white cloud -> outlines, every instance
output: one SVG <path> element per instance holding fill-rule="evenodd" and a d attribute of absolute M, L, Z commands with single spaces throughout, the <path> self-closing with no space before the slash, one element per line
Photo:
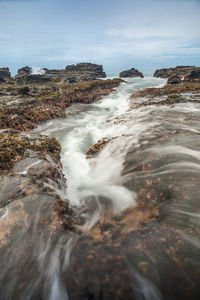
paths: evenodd
<path fill-rule="evenodd" d="M 126 54 L 127 52 L 134 57 L 140 57 L 145 55 L 149 57 L 154 57 L 158 55 L 195 54 L 200 54 L 200 49 L 198 46 L 194 47 L 194 44 L 200 42 L 200 8 L 199 4 L 193 1 L 186 2 L 182 2 L 175 0 L 170 7 L 168 1 L 160 1 L 154 0 L 154 5 L 145 7 L 143 5 L 143 11 L 137 10 L 137 14 L 132 13 L 131 19 L 129 18 L 124 26 L 115 27 L 107 29 L 105 33 L 112 41 L 118 45 L 121 44 L 121 49 L 122 47 Z"/>
<path fill-rule="evenodd" d="M 4 32 L 0 32 L 0 40 L 9 40 L 13 37 L 9 34 Z"/>

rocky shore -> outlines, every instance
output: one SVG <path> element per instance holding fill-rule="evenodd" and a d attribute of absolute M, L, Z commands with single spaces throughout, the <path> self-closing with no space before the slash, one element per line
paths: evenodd
<path fill-rule="evenodd" d="M 199 238 L 200 232 L 198 224 L 199 200 L 199 189 L 200 179 L 195 165 L 198 161 L 199 141 L 199 128 L 190 131 L 190 125 L 198 124 L 199 116 L 195 109 L 190 116 L 182 110 L 178 111 L 172 109 L 177 105 L 192 103 L 200 104 L 200 80 L 196 69 L 190 71 L 189 79 L 176 83 L 167 84 L 161 88 L 149 88 L 133 94 L 130 100 L 130 110 L 122 120 L 116 118 L 115 123 L 122 122 L 129 128 L 136 121 L 137 113 L 148 130 L 144 131 L 135 143 L 137 132 L 129 130 L 127 134 L 117 135 L 114 139 L 105 137 L 92 146 L 87 152 L 88 159 L 92 159 L 117 140 L 121 143 L 132 142 L 125 156 L 122 170 L 123 186 L 137 194 L 137 205 L 127 210 L 121 215 L 109 215 L 109 206 L 103 218 L 91 230 L 80 233 L 78 227 L 81 223 L 79 212 L 71 209 L 64 193 L 67 183 L 64 177 L 60 160 L 61 147 L 55 139 L 30 132 L 40 123 L 51 119 L 65 116 L 65 109 L 73 103 L 91 103 L 112 92 L 123 81 L 119 79 L 107 80 L 94 80 L 84 83 L 74 83 L 54 82 L 25 84 L 3 82 L 0 86 L 0 156 L 1 162 L 0 233 L 1 274 L 0 279 L 4 287 L 0 294 L 2 298 L 6 298 L 4 291 L 9 291 L 11 299 L 13 295 L 19 300 L 22 294 L 30 299 L 42 299 L 44 287 L 46 283 L 46 270 L 56 273 L 61 272 L 62 282 L 66 288 L 70 299 L 142 299 L 146 297 L 150 299 L 174 299 L 195 300 L 199 299 Z M 11 254 L 16 253 L 10 268 L 6 265 Z M 73 240 L 77 244 L 72 253 L 67 256 L 73 244 Z M 14 283 L 10 286 L 10 274 L 15 275 Z M 189 145 L 191 152 L 185 153 L 182 148 Z M 24 281 L 17 276 L 20 270 L 24 275 Z M 102 196 L 101 203 L 106 206 L 106 199 Z M 49 266 L 48 256 L 53 260 L 53 265 Z M 190 76 L 192 72 L 197 72 L 196 78 Z M 188 77 L 188 70 L 180 76 Z M 26 289 L 32 285 L 31 295 Z M 180 210 L 185 211 L 189 210 L 189 214 L 185 213 L 181 214 Z M 169 69 L 168 76 L 174 76 Z M 90 210 L 96 210 L 95 204 Z M 43 269 L 44 273 L 37 278 Z M 152 122 L 152 127 L 146 126 Z M 6 218 L 9 210 L 10 217 Z M 174 152 L 178 149 L 180 153 Z"/>

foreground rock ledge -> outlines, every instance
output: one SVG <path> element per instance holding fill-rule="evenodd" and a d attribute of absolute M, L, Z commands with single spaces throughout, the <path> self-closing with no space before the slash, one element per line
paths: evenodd
<path fill-rule="evenodd" d="M 1 107 L 0 116 L 0 177 L 1 183 L 0 206 L 0 253 L 1 257 L 0 264 L 1 271 L 0 278 L 1 285 L 0 294 L 3 299 L 10 298 L 22 299 L 22 293 L 26 299 L 28 291 L 28 287 L 32 284 L 30 299 L 41 299 L 47 279 L 45 270 L 49 267 L 49 260 L 57 245 L 65 254 L 67 242 L 72 236 L 80 235 L 75 225 L 79 222 L 78 216 L 69 206 L 69 201 L 65 198 L 66 182 L 60 160 L 60 154 L 61 148 L 56 139 L 42 136 L 29 131 L 42 122 L 58 117 L 65 117 L 65 108 L 75 102 L 90 103 L 97 100 L 110 93 L 123 81 L 116 78 L 116 80 L 101 80 L 80 84 L 72 84 L 28 85 L 17 86 L 7 83 L 1 85 L 0 98 Z M 45 251 L 46 255 L 42 259 L 41 255 Z"/>

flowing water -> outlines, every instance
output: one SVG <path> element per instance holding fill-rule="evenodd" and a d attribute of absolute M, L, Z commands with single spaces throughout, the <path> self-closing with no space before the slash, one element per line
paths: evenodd
<path fill-rule="evenodd" d="M 162 79 L 149 78 L 144 80 L 138 79 L 128 79 L 128 83 L 121 84 L 117 91 L 110 95 L 95 103 L 87 105 L 83 104 L 77 104 L 70 107 L 67 111 L 67 118 L 50 122 L 39 127 L 39 132 L 57 138 L 62 146 L 62 161 L 63 169 L 66 175 L 67 183 L 66 197 L 70 200 L 71 205 L 84 210 L 87 205 L 88 201 L 96 202 L 98 209 L 87 217 L 84 223 L 84 228 L 90 229 L 99 219 L 103 215 L 107 213 L 108 207 L 112 213 L 119 213 L 132 206 L 136 206 L 135 193 L 126 188 L 122 184 L 122 179 L 121 174 L 123 167 L 123 161 L 128 149 L 132 143 L 138 139 L 139 134 L 145 131 L 147 126 L 155 124 L 153 123 L 146 125 L 141 123 L 129 125 L 122 121 L 127 119 L 131 94 L 139 89 L 156 86 L 162 86 L 166 81 Z M 105 137 L 113 140 L 112 144 L 107 146 L 105 150 L 97 157 L 93 159 L 88 159 L 86 153 L 91 146 L 100 140 Z M 128 139 L 127 136 L 132 132 L 132 126 L 134 126 L 136 132 L 134 137 L 131 135 Z M 123 142 L 123 135 L 125 138 Z"/>
<path fill-rule="evenodd" d="M 2 269 L 1 280 L 5 285 L 0 294 L 0 299 L 48 299 L 53 300 L 76 299 L 193 299 L 199 299 L 198 283 L 200 276 L 200 238 L 200 205 L 199 201 L 200 193 L 200 144 L 199 140 L 200 128 L 200 95 L 191 95 L 196 101 L 166 105 L 140 105 L 147 100 L 143 98 L 138 100 L 129 99 L 132 93 L 146 87 L 157 87 L 165 84 L 165 80 L 153 78 L 129 79 L 120 85 L 115 92 L 92 104 L 74 104 L 66 110 L 66 119 L 58 119 L 45 123 L 38 128 L 37 132 L 57 138 L 62 147 L 61 158 L 64 172 L 67 179 L 67 188 L 52 181 L 45 182 L 45 186 L 53 189 L 63 199 L 68 199 L 75 213 L 76 232 L 63 230 L 54 237 L 52 234 L 45 236 L 46 225 L 40 226 L 41 215 L 45 215 L 42 219 L 42 224 L 48 223 L 46 213 L 49 204 L 41 195 L 39 209 L 33 206 L 32 215 L 25 217 L 23 229 L 13 248 L 9 251 Z M 106 137 L 106 145 L 101 152 L 89 157 L 85 154 L 89 147 Z M 30 165 L 20 169 L 21 174 L 25 175 L 28 169 L 39 166 L 41 162 L 33 158 Z M 6 208 L 0 220 L 9 218 L 10 209 Z M 164 96 L 153 100 L 158 102 L 167 98 Z M 39 231 L 46 238 L 38 238 Z M 129 109 L 132 104 L 137 104 L 134 109 Z"/>

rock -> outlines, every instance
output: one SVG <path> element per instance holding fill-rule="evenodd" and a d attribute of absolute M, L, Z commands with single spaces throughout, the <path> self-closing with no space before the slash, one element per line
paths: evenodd
<path fill-rule="evenodd" d="M 110 138 L 104 138 L 100 140 L 96 143 L 97 144 L 92 145 L 86 153 L 87 158 L 91 158 L 96 156 L 112 139 Z"/>
<path fill-rule="evenodd" d="M 104 78 L 106 77 L 106 73 L 103 70 L 103 69 L 102 65 L 100 65 L 89 63 L 81 63 L 74 65 L 70 65 L 65 68 L 65 72 L 70 73 L 76 73 L 76 72 L 87 76 L 90 75 L 96 78 Z"/>
<path fill-rule="evenodd" d="M 23 87 L 18 89 L 18 93 L 22 95 L 29 95 L 30 90 L 31 89 L 27 86 Z"/>
<path fill-rule="evenodd" d="M 41 83 L 45 82 L 52 81 L 58 82 L 63 81 L 70 83 L 76 83 L 88 81 L 95 80 L 98 78 L 105 78 L 106 74 L 103 70 L 103 69 L 102 65 L 100 65 L 89 63 L 79 63 L 81 64 L 74 65 L 70 65 L 68 66 L 64 69 L 59 70 L 53 69 L 52 70 L 45 68 L 41 69 L 46 73 L 44 74 L 32 74 L 32 68 L 26 66 L 18 70 L 18 73 L 16 77 L 16 81 L 18 84 Z M 39 77 L 39 76 L 43 76 L 44 77 Z"/>
<path fill-rule="evenodd" d="M 47 83 L 51 81 L 51 77 L 50 79 L 49 77 L 45 75 L 40 75 L 37 74 L 33 75 L 24 75 L 16 76 L 16 83 L 21 85 L 30 84 L 42 84 Z"/>
<path fill-rule="evenodd" d="M 9 68 L 0 68 L 0 81 L 3 81 L 1 82 L 5 81 L 5 79 L 11 78 L 11 73 L 9 72 Z"/>
<path fill-rule="evenodd" d="M 30 82 L 30 84 L 35 83 L 33 78 L 38 80 L 38 84 L 34 86 L 26 86 L 10 85 L 9 88 L 6 84 L 1 86 L 0 103 L 0 128 L 2 129 L 11 128 L 23 131 L 37 127 L 37 124 L 55 118 L 65 117 L 65 109 L 73 103 L 86 103 L 88 104 L 98 100 L 114 91 L 114 88 L 124 81 L 120 79 L 104 80 L 94 80 L 90 82 L 78 83 L 73 84 L 65 83 L 56 83 L 52 81 L 45 85 L 42 79 L 46 79 L 45 75 L 30 75 L 28 76 L 20 76 L 16 79 L 20 85 Z"/>
<path fill-rule="evenodd" d="M 182 82 L 182 80 L 181 76 L 177 75 L 173 75 L 169 77 L 167 83 L 168 84 L 178 84 Z"/>
<path fill-rule="evenodd" d="M 161 78 L 168 78 L 172 76 L 179 76 L 183 77 L 189 74 L 194 70 L 199 69 L 198 67 L 192 66 L 178 66 L 174 68 L 166 68 L 160 69 L 155 71 L 154 76 L 154 77 Z"/>
<path fill-rule="evenodd" d="M 26 66 L 24 67 L 19 69 L 17 75 L 20 76 L 24 76 L 31 75 L 32 69 L 31 67 Z"/>
<path fill-rule="evenodd" d="M 132 78 L 136 77 L 139 77 L 144 78 L 144 77 L 143 73 L 142 73 L 136 69 L 134 68 L 129 69 L 131 70 L 127 70 L 120 73 L 119 77 L 125 77 L 123 78 L 128 77 Z"/>
<path fill-rule="evenodd" d="M 32 74 L 32 68 L 27 66 L 18 70 L 18 72 L 16 76 L 15 75 L 15 80 L 17 84 L 21 85 L 30 84 L 40 84 L 47 83 L 51 81 L 51 77 L 50 79 L 49 76 L 45 76 L 44 74 Z"/>

